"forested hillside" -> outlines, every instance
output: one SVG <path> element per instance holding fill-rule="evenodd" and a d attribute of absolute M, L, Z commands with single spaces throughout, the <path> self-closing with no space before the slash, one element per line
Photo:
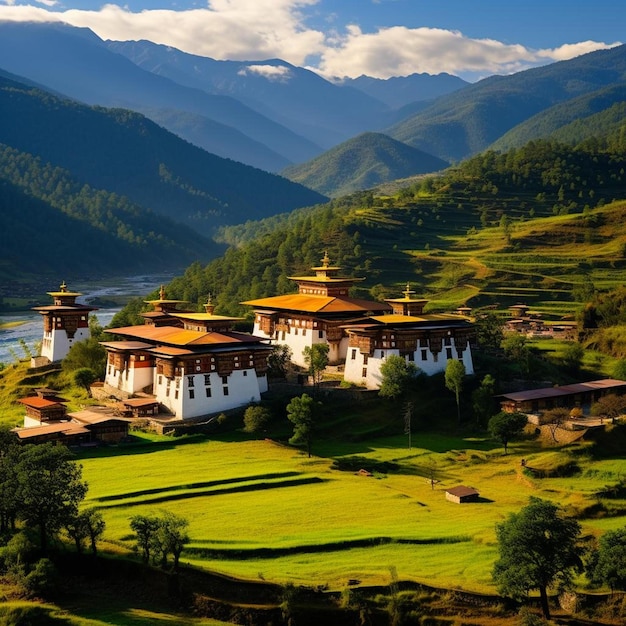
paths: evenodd
<path fill-rule="evenodd" d="M 592 93 L 626 80 L 626 45 L 606 50 L 597 51 L 564 61 L 506 76 L 492 76 L 438 99 L 428 108 L 402 121 L 385 132 L 394 138 L 448 161 L 458 161 L 485 149 L 506 132 L 544 110 L 582 95 Z"/>
<path fill-rule="evenodd" d="M 606 138 L 626 132 L 625 115 L 626 83 L 621 83 L 567 101 L 549 108 L 517 126 L 494 142 L 491 148 L 498 151 L 505 151 L 515 147 L 521 147 L 531 140 L 550 138 L 573 145 L 592 138 Z"/>
<path fill-rule="evenodd" d="M 135 205 L 126 198 L 102 189 L 96 189 L 73 178 L 66 170 L 46 164 L 31 155 L 0 144 L 0 260 L 0 276 L 6 284 L 24 273 L 72 276 L 106 275 L 131 271 L 159 271 L 181 267 L 198 259 L 208 260 L 219 253 L 219 246 L 186 226 Z"/>
<path fill-rule="evenodd" d="M 335 147 L 312 160 L 301 165 L 288 167 L 281 173 L 292 181 L 298 182 L 327 196 L 336 197 L 360 190 L 374 187 L 384 182 L 418 174 L 435 172 L 446 168 L 449 163 L 393 139 L 383 134 L 368 132 L 360 135 Z"/>
<path fill-rule="evenodd" d="M 0 142 L 68 171 L 75 179 L 93 187 L 128 197 L 133 203 L 186 224 L 203 234 L 211 235 L 219 225 L 239 223 L 251 217 L 260 218 L 319 202 L 323 196 L 283 178 L 208 153 L 178 138 L 141 115 L 127 110 L 90 107 L 65 99 L 0 75 Z"/>
<path fill-rule="evenodd" d="M 357 289 L 357 294 L 378 299 L 398 296 L 407 283 L 431 300 L 431 308 L 453 309 L 463 303 L 472 306 L 498 304 L 504 307 L 522 298 L 554 314 L 572 313 L 579 305 L 575 303 L 580 286 L 587 280 L 606 290 L 626 279 L 626 201 L 624 170 L 626 158 L 608 144 L 573 148 L 553 142 L 533 142 L 522 149 L 499 155 L 493 152 L 478 156 L 438 177 L 430 177 L 390 197 L 368 192 L 356 193 L 310 209 L 225 229 L 222 240 L 232 245 L 223 257 L 206 266 L 196 263 L 170 285 L 169 295 L 201 304 L 211 291 L 221 312 L 247 313 L 240 301 L 295 290 L 288 276 L 307 273 L 325 252 L 349 274 L 367 278 Z"/>

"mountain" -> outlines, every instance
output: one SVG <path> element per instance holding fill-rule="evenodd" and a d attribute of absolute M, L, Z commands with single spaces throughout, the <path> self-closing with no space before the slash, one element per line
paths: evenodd
<path fill-rule="evenodd" d="M 282 173 L 285 177 L 331 197 L 338 197 L 358 190 L 371 188 L 383 182 L 441 170 L 449 166 L 447 162 L 397 141 L 383 134 L 369 132 L 360 135 L 335 147 L 305 164 L 286 168 Z"/>
<path fill-rule="evenodd" d="M 232 133 L 233 140 L 231 149 L 223 156 L 247 163 L 252 161 L 258 166 L 262 160 L 262 153 L 249 159 L 247 149 L 254 153 L 259 144 L 291 163 L 300 162 L 311 158 L 322 151 L 321 147 L 253 110 L 235 98 L 209 94 L 204 91 L 181 85 L 169 79 L 141 69 L 127 58 L 108 49 L 104 42 L 91 31 L 57 23 L 30 23 L 0 22 L 0 56 L 2 67 L 11 73 L 25 77 L 87 104 L 125 108 L 149 114 L 159 110 L 178 111 L 222 125 L 222 134 Z M 219 142 L 203 141 L 205 150 L 217 153 L 221 146 L 229 143 L 223 139 Z M 184 137 L 193 142 L 196 138 L 191 128 Z M 177 131 L 182 132 L 182 117 L 178 121 Z M 242 143 L 242 134 L 249 139 L 248 143 Z M 267 169 L 277 165 L 270 162 Z M 241 146 L 236 152 L 234 146 Z"/>
<path fill-rule="evenodd" d="M 388 106 L 360 90 L 347 86 L 338 86 L 307 70 L 278 59 L 258 61 L 220 61 L 205 57 L 189 54 L 168 46 L 158 45 L 148 41 L 110 42 L 106 43 L 111 50 L 124 55 L 142 68 L 184 86 L 205 91 L 206 93 L 236 98 L 248 107 L 316 144 L 327 149 L 365 130 L 383 127 L 389 123 Z"/>
<path fill-rule="evenodd" d="M 575 145 L 591 137 L 604 137 L 618 132 L 624 124 L 624 108 L 626 101 L 626 81 L 592 92 L 553 106 L 541 112 L 515 127 L 506 133 L 490 146 L 491 149 L 502 151 L 525 145 L 528 141 L 549 137 Z"/>
<path fill-rule="evenodd" d="M 364 75 L 354 79 L 344 79 L 341 84 L 347 87 L 355 88 L 384 103 L 395 110 L 416 102 L 430 100 L 448 94 L 470 84 L 458 77 L 445 73 L 434 75 L 423 73 L 415 73 L 408 76 L 392 77 L 385 79 L 379 79 Z"/>
<path fill-rule="evenodd" d="M 217 256 L 222 249 L 209 238 L 219 227 L 325 200 L 323 196 L 285 179 L 239 163 L 213 156 L 169 133 L 141 115 L 126 110 L 91 107 L 55 95 L 2 70 L 0 74 L 0 192 L 0 280 L 6 286 L 30 276 L 70 277 L 170 270 Z"/>
<path fill-rule="evenodd" d="M 626 80 L 626 45 L 610 49 L 593 52 L 570 60 L 524 71 L 508 76 L 493 76 L 439 98 L 428 108 L 393 126 L 386 131 L 392 137 L 446 160 L 457 161 L 483 150 L 512 128 L 533 116 L 555 105 Z"/>

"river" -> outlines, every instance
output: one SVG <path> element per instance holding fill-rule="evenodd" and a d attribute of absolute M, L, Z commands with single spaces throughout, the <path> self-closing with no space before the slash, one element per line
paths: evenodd
<path fill-rule="evenodd" d="M 7 365 L 18 359 L 28 358 L 22 346 L 23 340 L 34 355 L 43 336 L 43 323 L 41 314 L 33 311 L 25 312 L 0 315 L 0 363 Z M 83 303 L 91 303 L 95 298 L 122 300 L 139 296 L 146 296 L 162 284 L 166 284 L 172 279 L 174 275 L 141 275 L 107 280 L 106 284 L 68 284 L 68 288 L 79 292 L 83 294 L 76 301 Z M 122 307 L 118 306 L 109 308 L 99 308 L 94 312 L 101 326 L 106 327 L 111 321 L 113 317 Z M 55 291 L 58 286 L 51 286 L 45 291 Z"/>

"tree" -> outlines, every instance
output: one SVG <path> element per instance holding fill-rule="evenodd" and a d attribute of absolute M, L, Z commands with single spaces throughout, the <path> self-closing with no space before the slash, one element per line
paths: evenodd
<path fill-rule="evenodd" d="M 133 530 L 136 536 L 137 546 L 142 551 L 142 559 L 144 563 L 149 563 L 152 554 L 155 541 L 155 536 L 159 526 L 159 522 L 157 518 L 153 516 L 138 515 L 131 518 L 130 523 L 131 530 Z"/>
<path fill-rule="evenodd" d="M 619 589 L 626 590 L 626 527 L 607 532 L 601 536 L 598 545 L 598 550 L 593 552 L 593 556 L 588 566 L 587 572 L 590 579 L 594 584 L 606 584 L 613 590 Z"/>
<path fill-rule="evenodd" d="M 484 428 L 488 420 L 489 416 L 493 414 L 493 410 L 494 401 L 493 397 L 495 390 L 495 379 L 490 374 L 486 374 L 482 380 L 479 387 L 472 392 L 472 407 L 477 426 Z"/>
<path fill-rule="evenodd" d="M 73 379 L 75 384 L 80 387 L 87 389 L 91 386 L 91 384 L 97 380 L 97 375 L 91 368 L 83 367 L 78 369 L 73 372 Z"/>
<path fill-rule="evenodd" d="M 96 508 L 90 508 L 80 513 L 66 524 L 66 529 L 71 538 L 74 539 L 78 553 L 82 552 L 83 542 L 85 539 L 89 539 L 92 553 L 95 557 L 97 553 L 97 540 L 103 533 L 105 529 L 105 523 L 101 513 Z"/>
<path fill-rule="evenodd" d="M 290 363 L 291 363 L 292 350 L 287 344 L 278 344 L 273 347 L 273 349 L 268 358 L 268 363 L 269 373 L 272 377 L 279 378 L 286 378 Z"/>
<path fill-rule="evenodd" d="M 289 443 L 294 444 L 298 444 L 305 443 L 307 447 L 308 457 L 311 458 L 311 444 L 313 436 L 314 424 L 314 415 L 315 403 L 312 397 L 307 394 L 303 394 L 302 396 L 293 398 L 286 407 L 288 419 L 294 424 L 293 436 L 289 439 Z"/>
<path fill-rule="evenodd" d="M 318 386 L 321 381 L 323 373 L 329 362 L 328 356 L 329 348 L 328 344 L 318 343 L 311 346 L 306 346 L 303 351 L 304 360 L 309 370 L 309 373 L 313 380 L 316 387 Z"/>
<path fill-rule="evenodd" d="M 71 461 L 71 453 L 64 446 L 47 443 L 35 445 L 31 444 L 24 447 L 19 455 L 16 469 L 18 512 L 18 517 L 27 524 L 35 526 L 39 529 L 41 548 L 45 555 L 49 539 L 78 514 L 78 506 L 87 493 L 87 484 L 81 480 L 82 476 L 81 466 Z"/>
<path fill-rule="evenodd" d="M 244 432 L 251 433 L 258 432 L 264 430 L 269 421 L 270 421 L 271 415 L 270 411 L 264 407 L 256 405 L 252 405 L 247 407 L 244 413 Z"/>
<path fill-rule="evenodd" d="M 574 518 L 563 517 L 558 506 L 542 499 L 531 497 L 529 504 L 518 512 L 510 515 L 506 521 L 496 525 L 499 559 L 495 562 L 492 574 L 500 593 L 517 598 L 525 598 L 531 590 L 539 590 L 542 610 L 546 619 L 551 619 L 547 592 L 550 587 L 566 588 L 571 585 L 573 573 L 583 567 L 580 557 L 581 549 L 576 545 L 582 529 Z"/>
<path fill-rule="evenodd" d="M 622 380 L 626 380 L 626 358 L 622 358 L 617 361 L 614 367 L 612 372 L 613 378 Z"/>
<path fill-rule="evenodd" d="M 445 384 L 446 388 L 455 394 L 457 409 L 457 420 L 459 424 L 461 420 L 460 407 L 460 395 L 462 388 L 463 382 L 466 372 L 464 364 L 460 361 L 455 359 L 450 359 L 447 363 L 445 373 Z"/>
<path fill-rule="evenodd" d="M 548 425 L 550 429 L 551 435 L 554 441 L 557 442 L 556 432 L 566 422 L 570 415 L 570 410 L 564 407 L 555 407 L 544 412 L 542 417 L 544 423 Z"/>
<path fill-rule="evenodd" d="M 509 441 L 521 435 L 527 423 L 527 417 L 524 413 L 516 412 L 510 413 L 502 411 L 495 415 L 489 420 L 488 429 L 492 437 L 503 444 L 505 454 L 507 454 Z"/>
<path fill-rule="evenodd" d="M 591 405 L 591 414 L 595 416 L 602 416 L 613 421 L 626 412 L 626 396 L 614 394 L 607 394 Z"/>
<path fill-rule="evenodd" d="M 380 370 L 382 378 L 378 396 L 395 400 L 401 397 L 408 389 L 411 382 L 414 381 L 418 373 L 418 369 L 412 362 L 407 362 L 405 358 L 398 355 L 389 355 L 381 365 Z"/>
<path fill-rule="evenodd" d="M 106 351 L 97 338 L 92 336 L 82 341 L 75 342 L 72 346 L 69 352 L 62 362 L 62 367 L 64 371 L 69 372 L 82 368 L 88 368 L 95 372 L 97 378 L 104 378 L 106 363 Z"/>
<path fill-rule="evenodd" d="M 518 364 L 523 374 L 527 375 L 529 371 L 530 351 L 527 345 L 527 339 L 524 335 L 517 333 L 509 333 L 501 345 L 507 357 Z"/>
<path fill-rule="evenodd" d="M 180 556 L 185 545 L 189 542 L 189 536 L 186 531 L 189 523 L 186 519 L 169 512 L 164 512 L 158 520 L 158 528 L 154 536 L 155 542 L 155 550 L 158 554 L 160 563 L 164 570 L 167 566 L 167 556 L 171 553 L 173 560 L 173 569 L 178 571 Z"/>

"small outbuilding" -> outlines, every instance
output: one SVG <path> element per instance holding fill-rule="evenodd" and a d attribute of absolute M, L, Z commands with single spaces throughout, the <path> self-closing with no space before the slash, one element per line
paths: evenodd
<path fill-rule="evenodd" d="M 446 499 L 459 504 L 469 502 L 474 502 L 478 500 L 479 496 L 479 492 L 472 487 L 461 485 L 446 490 Z"/>

